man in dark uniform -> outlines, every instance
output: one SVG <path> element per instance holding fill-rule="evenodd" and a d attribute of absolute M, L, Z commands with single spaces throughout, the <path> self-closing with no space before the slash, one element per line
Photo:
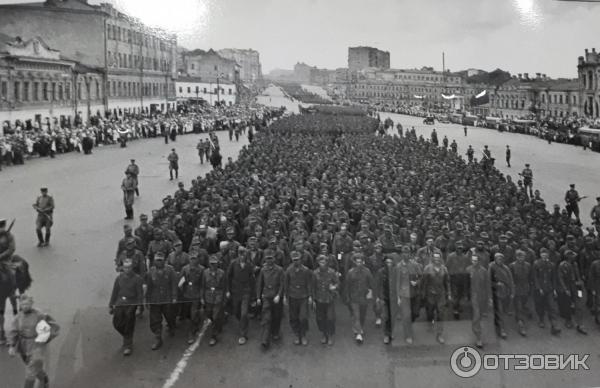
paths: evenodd
<path fill-rule="evenodd" d="M 318 256 L 317 260 L 318 264 L 318 268 L 313 272 L 313 285 L 316 321 L 317 326 L 322 335 L 321 343 L 331 346 L 334 344 L 335 326 L 335 300 L 338 293 L 339 285 L 339 279 L 336 271 L 329 266 L 327 255 L 322 254 Z"/>
<path fill-rule="evenodd" d="M 490 281 L 492 290 L 492 295 L 494 311 L 494 321 L 497 333 L 502 339 L 506 339 L 507 335 L 505 329 L 505 317 L 508 312 L 510 302 L 514 296 L 514 283 L 511 271 L 504 263 L 504 255 L 500 253 L 496 253 L 494 256 L 494 260 L 489 266 Z"/>
<path fill-rule="evenodd" d="M 258 275 L 256 291 L 257 299 L 257 304 L 262 306 L 261 315 L 261 324 L 262 328 L 261 341 L 261 345 L 263 349 L 268 349 L 271 339 L 277 341 L 280 337 L 280 326 L 282 317 L 283 307 L 282 301 L 284 288 L 284 272 L 281 267 L 274 264 L 274 258 L 273 254 L 268 254 L 265 258 L 265 263 Z"/>
<path fill-rule="evenodd" d="M 526 317 L 528 309 L 527 305 L 530 293 L 530 286 L 532 278 L 531 264 L 525 260 L 526 256 L 525 252 L 521 250 L 516 250 L 516 261 L 508 265 L 513 277 L 515 288 L 514 302 L 515 316 L 520 336 L 526 336 Z"/>
<path fill-rule="evenodd" d="M 582 305 L 583 297 L 583 283 L 577 263 L 575 259 L 577 255 L 573 250 L 567 249 L 564 254 L 566 258 L 559 264 L 557 272 L 557 284 L 558 302 L 560 314 L 565 320 L 565 327 L 569 328 L 573 328 L 573 321 L 575 321 L 577 332 L 584 335 L 588 335 L 582 324 L 582 315 L 583 309 Z"/>
<path fill-rule="evenodd" d="M 255 277 L 254 266 L 249 255 L 242 248 L 238 248 L 238 256 L 230 264 L 227 270 L 227 292 L 226 297 L 232 301 L 232 310 L 239 322 L 239 333 L 238 344 L 243 345 L 247 342 L 248 334 L 249 312 L 254 296 L 256 278 Z"/>
<path fill-rule="evenodd" d="M 129 172 L 133 178 L 135 182 L 135 192 L 138 197 L 139 195 L 139 185 L 138 176 L 140 172 L 139 167 L 135 162 L 135 159 L 130 159 L 131 163 L 127 166 L 126 171 L 126 173 Z"/>
<path fill-rule="evenodd" d="M 122 271 L 117 277 L 114 283 L 109 304 L 109 312 L 113 317 L 113 327 L 123 336 L 123 343 L 122 350 L 124 356 L 129 356 L 132 351 L 133 336 L 135 327 L 137 307 L 143 303 L 143 280 L 141 276 L 134 272 L 133 262 L 129 257 L 122 261 Z"/>
<path fill-rule="evenodd" d="M 36 228 L 36 232 L 38 239 L 38 247 L 43 247 L 48 246 L 51 234 L 51 228 L 53 224 L 53 211 L 55 206 L 54 201 L 52 196 L 48 195 L 48 189 L 45 187 L 41 187 L 41 196 L 38 197 L 32 207 L 37 211 Z M 42 234 L 42 228 L 45 228 L 45 240 Z"/>
<path fill-rule="evenodd" d="M 510 163 L 511 155 L 511 150 L 508 144 L 506 147 L 506 159 L 507 167 L 511 167 Z"/>
<path fill-rule="evenodd" d="M 533 182 L 533 173 L 530 167 L 529 163 L 525 164 L 525 169 L 519 175 L 523 177 L 523 184 L 527 193 L 527 189 L 528 189 L 529 197 L 532 198 L 533 196 L 533 192 L 532 188 Z"/>
<path fill-rule="evenodd" d="M 544 319 L 547 314 L 551 327 L 551 334 L 555 335 L 561 332 L 556 326 L 555 319 L 556 319 L 555 310 L 553 304 L 553 300 L 556 295 L 556 265 L 550 259 L 548 248 L 540 248 L 540 258 L 535 261 L 533 267 L 533 275 L 534 301 L 539 320 L 538 326 L 541 328 L 545 327 Z"/>
<path fill-rule="evenodd" d="M 18 353 L 25 364 L 25 388 L 34 388 L 37 379 L 41 382 L 40 388 L 49 388 L 49 379 L 47 374 L 44 370 L 44 362 L 46 361 L 48 350 L 48 343 L 57 336 L 60 328 L 56 322 L 51 316 L 42 313 L 33 308 L 33 298 L 27 295 L 22 294 L 19 299 L 21 310 L 12 322 L 12 326 L 9 332 L 9 356 L 14 356 Z"/>
<path fill-rule="evenodd" d="M 154 257 L 154 264 L 146 275 L 146 279 L 145 283 L 147 288 L 146 295 L 147 302 L 150 306 L 150 317 L 149 321 L 151 330 L 155 337 L 155 341 L 152 346 L 152 350 L 158 350 L 162 345 L 162 322 L 164 317 L 167 323 L 169 335 L 174 337 L 175 331 L 175 325 L 176 321 L 173 308 L 173 304 L 177 302 L 177 286 L 178 284 L 175 272 L 171 266 L 165 264 L 165 256 L 162 252 L 158 252 Z"/>
<path fill-rule="evenodd" d="M 445 343 L 443 336 L 443 326 L 442 322 L 444 315 L 446 305 L 451 301 L 449 271 L 443 263 L 440 253 L 435 253 L 431 263 L 424 268 L 423 275 L 423 290 L 427 314 L 427 321 L 431 322 L 436 336 L 437 341 L 441 344 Z M 468 277 L 465 266 L 464 273 Z"/>
<path fill-rule="evenodd" d="M 579 212 L 579 208 L 578 203 L 584 197 L 580 197 L 576 189 L 575 188 L 575 184 L 570 184 L 570 189 L 565 193 L 566 208 L 569 218 L 571 218 L 571 215 L 574 214 L 578 223 L 580 223 Z"/>
<path fill-rule="evenodd" d="M 175 171 L 175 178 L 178 179 L 178 171 L 179 167 L 178 164 L 179 158 L 175 150 L 175 148 L 173 148 L 167 158 L 169 163 L 170 180 L 173 180 L 173 171 Z"/>
<path fill-rule="evenodd" d="M 139 226 L 134 231 L 135 236 L 139 237 L 141 245 L 139 248 L 145 256 L 149 245 L 153 238 L 153 228 L 148 222 L 148 216 L 145 214 L 141 214 L 139 218 L 140 222 Z"/>
<path fill-rule="evenodd" d="M 209 256 L 209 267 L 203 271 L 202 282 L 203 289 L 202 296 L 202 301 L 207 319 L 210 319 L 212 323 L 207 334 L 210 338 L 209 345 L 214 346 L 217 342 L 217 337 L 220 333 L 222 329 L 223 319 L 223 308 L 225 300 L 226 286 L 225 272 L 219 266 L 219 259 L 214 255 Z"/>
<path fill-rule="evenodd" d="M 122 182 L 121 188 L 123 192 L 123 202 L 125 207 L 126 215 L 124 219 L 129 220 L 133 219 L 134 213 L 133 209 L 135 188 L 136 189 L 135 180 L 129 171 L 125 171 L 126 176 Z"/>
<path fill-rule="evenodd" d="M 594 224 L 596 228 L 596 230 L 600 230 L 600 197 L 595 198 L 597 202 L 596 204 L 592 209 L 590 215 L 592 219 L 592 224 Z"/>
<path fill-rule="evenodd" d="M 310 269 L 301 262 L 301 254 L 294 250 L 291 254 L 292 263 L 285 272 L 284 281 L 284 295 L 286 296 L 289 306 L 289 315 L 290 325 L 295 335 L 294 344 L 306 346 L 308 343 L 306 336 L 308 329 L 308 309 L 312 304 L 312 297 L 313 293 L 312 286 L 312 273 Z"/>
<path fill-rule="evenodd" d="M 192 251 L 190 257 L 190 263 L 183 267 L 178 284 L 182 292 L 183 306 L 183 310 L 190 316 L 190 326 L 188 338 L 188 344 L 194 343 L 198 334 L 202 320 L 202 305 L 201 303 L 203 287 L 202 282 L 204 266 L 200 264 L 199 256 Z"/>
<path fill-rule="evenodd" d="M 410 260 L 407 250 L 408 247 L 404 246 L 400 261 L 396 266 L 396 277 L 395 282 L 397 298 L 397 302 L 402 319 L 405 340 L 408 345 L 413 344 L 413 337 L 412 322 L 418 313 L 419 306 L 420 292 L 422 281 L 422 267 L 414 260 Z"/>
<path fill-rule="evenodd" d="M 469 145 L 467 151 L 466 156 L 467 154 L 468 162 L 471 163 L 473 162 L 474 153 L 474 150 L 471 145 Z"/>

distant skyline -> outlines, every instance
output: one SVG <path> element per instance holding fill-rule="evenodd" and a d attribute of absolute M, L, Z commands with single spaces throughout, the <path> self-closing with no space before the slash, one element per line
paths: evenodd
<path fill-rule="evenodd" d="M 440 71 L 442 67 L 442 51 L 446 56 L 446 67 L 453 71 L 475 68 L 489 71 L 500 68 L 513 74 L 542 72 L 553 78 L 564 77 L 573 78 L 577 76 L 577 57 L 583 55 L 585 48 L 600 50 L 600 3 L 541 0 L 456 0 L 452 1 L 426 0 L 376 0 L 377 7 L 369 6 L 363 1 L 347 0 L 172 0 L 167 2 L 155 0 L 108 0 L 118 8 L 150 25 L 161 27 L 178 34 L 178 44 L 188 49 L 252 48 L 259 51 L 264 74 L 275 68 L 290 69 L 299 61 L 321 68 L 333 69 L 347 66 L 347 51 L 350 46 L 372 46 L 390 52 L 391 68 L 418 68 L 429 65 Z M 0 0 L 0 4 L 33 1 L 29 0 Z M 95 5 L 102 1 L 92 0 Z"/>

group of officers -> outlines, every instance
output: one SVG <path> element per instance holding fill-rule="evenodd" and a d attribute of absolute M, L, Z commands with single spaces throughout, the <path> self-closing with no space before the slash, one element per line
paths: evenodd
<path fill-rule="evenodd" d="M 526 186 L 500 174 L 496 169 L 465 161 L 458 154 L 415 135 L 413 130 L 401 137 L 373 137 L 380 123 L 371 118 L 336 115 L 301 115 L 280 120 L 259 133 L 250 147 L 241 151 L 238 161 L 193 180 L 188 190 L 181 181 L 175 195 L 164 198 L 162 208 L 153 211 L 152 218 L 141 214 L 138 228 L 126 225 L 115 256 L 117 274 L 109 304 L 115 329 L 123 336 L 123 355 L 131 354 L 136 319 L 148 308 L 150 328 L 154 336 L 153 351 L 163 346 L 163 321 L 171 337 L 179 323 L 188 319 L 188 343 L 194 343 L 202 331 L 212 346 L 218 343 L 224 322 L 235 316 L 238 321 L 238 344 L 247 343 L 251 318 L 261 320 L 260 345 L 265 349 L 281 338 L 281 322 L 286 309 L 295 345 L 307 345 L 311 310 L 324 345 L 333 346 L 340 302 L 349 310 L 355 342 L 365 341 L 366 317 L 371 309 L 385 345 L 394 341 L 396 321 L 400 319 L 405 342 L 413 343 L 413 322 L 425 318 L 439 343 L 445 343 L 443 321 L 450 319 L 471 319 L 476 346 L 483 347 L 483 318 L 492 316 L 498 337 L 507 338 L 512 319 L 519 335 L 527 336 L 534 304 L 539 328 L 550 326 L 551 335 L 560 334 L 559 316 L 564 319 L 564 326 L 586 336 L 582 318 L 585 305 L 598 318 L 597 300 L 600 295 L 600 248 L 594 228 L 583 231 L 566 210 L 556 205 L 551 214 L 537 191 L 533 197 Z"/>

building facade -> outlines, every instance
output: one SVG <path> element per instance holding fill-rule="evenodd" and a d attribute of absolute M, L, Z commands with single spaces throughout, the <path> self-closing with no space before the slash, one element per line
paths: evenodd
<path fill-rule="evenodd" d="M 219 102 L 223 105 L 231 106 L 237 102 L 238 94 L 236 84 L 228 81 L 210 82 L 204 81 L 200 78 L 190 77 L 179 77 L 176 84 L 177 103 L 183 103 L 187 102 L 196 103 L 206 103 L 211 105 L 215 105 Z"/>
<path fill-rule="evenodd" d="M 91 95 L 101 96 L 102 102 L 101 109 L 91 108 L 82 112 L 86 118 L 91 114 L 114 114 L 162 111 L 175 107 L 175 73 L 176 36 L 147 27 L 134 18 L 120 12 L 109 4 L 92 5 L 83 0 L 48 0 L 44 2 L 0 5 L 0 33 L 10 36 L 20 37 L 25 41 L 40 36 L 48 47 L 59 50 L 62 58 L 76 63 L 83 68 L 93 69 L 103 76 L 95 93 L 96 85 L 93 81 Z"/>
<path fill-rule="evenodd" d="M 211 48 L 207 51 L 199 49 L 187 52 L 184 57 L 184 66 L 186 76 L 202 79 L 207 82 L 216 82 L 217 78 L 224 81 L 235 82 L 239 79 L 240 71 L 240 67 L 237 62 L 231 59 L 224 58 Z"/>
<path fill-rule="evenodd" d="M 578 76 L 580 92 L 581 109 L 581 113 L 587 117 L 595 119 L 600 118 L 600 53 L 595 52 L 597 51 L 593 47 L 591 52 L 585 49 L 585 56 L 580 56 L 578 59 Z"/>
<path fill-rule="evenodd" d="M 0 123 L 20 121 L 25 128 L 32 128 L 52 118 L 65 122 L 75 123 L 77 117 L 83 121 L 92 113 L 103 112 L 104 89 L 102 88 L 103 76 L 101 71 L 83 66 L 74 61 L 64 59 L 59 51 L 50 48 L 39 36 L 26 41 L 18 37 L 12 38 L 0 33 Z"/>
<path fill-rule="evenodd" d="M 390 52 L 380 50 L 372 47 L 359 46 L 357 47 L 350 47 L 348 50 L 348 69 L 352 72 L 359 71 L 368 68 L 390 69 Z"/>
<path fill-rule="evenodd" d="M 260 61 L 260 57 L 258 51 L 250 49 L 230 49 L 223 49 L 218 51 L 218 54 L 224 58 L 234 60 L 240 67 L 239 71 L 240 75 L 240 80 L 247 83 L 253 83 L 262 82 L 263 77 L 262 73 L 262 69 Z"/>

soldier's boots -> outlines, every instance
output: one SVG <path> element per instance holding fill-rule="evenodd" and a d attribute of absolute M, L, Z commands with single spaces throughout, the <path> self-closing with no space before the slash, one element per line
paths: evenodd
<path fill-rule="evenodd" d="M 46 231 L 45 235 L 45 239 L 44 246 L 48 246 L 50 241 L 51 232 L 50 231 Z"/>
<path fill-rule="evenodd" d="M 162 341 L 162 337 L 163 336 L 159 335 L 155 337 L 155 341 L 152 346 L 151 349 L 153 350 L 157 350 L 162 347 L 163 343 Z"/>
<path fill-rule="evenodd" d="M 38 239 L 38 247 L 42 247 L 44 244 L 44 240 L 43 235 L 41 230 L 36 230 L 36 232 Z"/>
<path fill-rule="evenodd" d="M 2 346 L 6 345 L 7 342 L 4 330 L 2 329 L 0 329 L 0 346 Z"/>

